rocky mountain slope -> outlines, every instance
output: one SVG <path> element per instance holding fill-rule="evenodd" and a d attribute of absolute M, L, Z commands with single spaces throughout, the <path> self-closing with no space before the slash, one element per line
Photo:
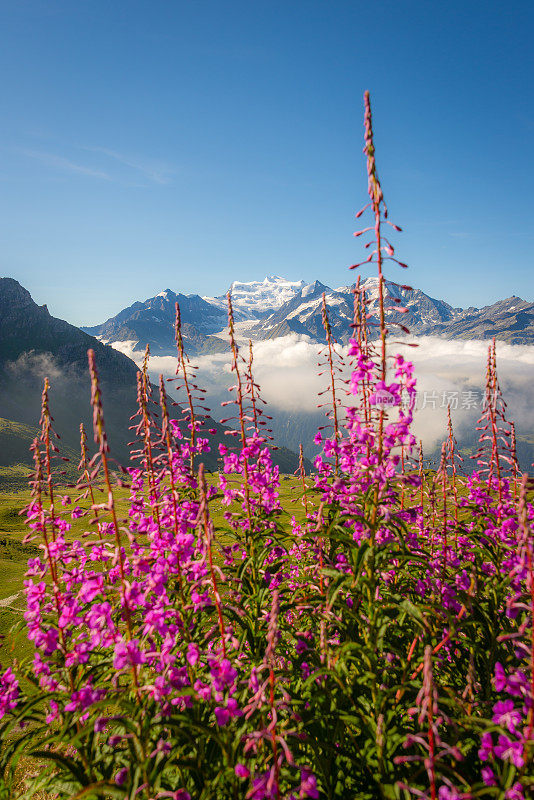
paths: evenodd
<path fill-rule="evenodd" d="M 493 338 L 513 344 L 534 344 L 534 303 L 529 303 L 516 296 L 511 297 L 481 309 L 469 308 L 458 313 L 449 322 L 435 325 L 432 333 L 446 338 L 475 339 L 489 339 Z"/>
<path fill-rule="evenodd" d="M 144 302 L 137 302 L 122 311 L 114 317 L 97 326 L 82 328 L 85 332 L 98 337 L 102 342 L 117 343 L 130 343 L 132 351 L 143 350 L 148 342 L 154 355 L 174 355 L 176 351 L 174 328 L 175 324 L 175 303 L 179 303 L 181 314 L 183 336 L 189 353 L 194 354 L 220 352 L 226 350 L 226 344 L 212 334 L 222 329 L 226 322 L 226 313 L 216 306 L 207 302 L 198 295 L 175 294 L 169 288 Z"/>

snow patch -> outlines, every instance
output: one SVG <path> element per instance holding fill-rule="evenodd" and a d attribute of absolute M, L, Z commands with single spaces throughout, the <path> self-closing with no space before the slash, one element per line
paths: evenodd
<path fill-rule="evenodd" d="M 247 344 L 251 338 L 254 342 L 256 338 L 251 330 L 257 323 L 257 319 L 249 319 L 235 322 L 234 327 L 234 332 L 235 338 L 238 344 Z M 213 335 L 226 341 L 228 340 L 228 328 L 225 327 L 221 330 L 213 334 Z"/>
<path fill-rule="evenodd" d="M 302 298 L 306 297 L 310 294 L 314 292 L 315 288 L 315 283 L 311 283 L 313 284 L 307 284 L 309 285 L 303 287 L 301 293 Z"/>

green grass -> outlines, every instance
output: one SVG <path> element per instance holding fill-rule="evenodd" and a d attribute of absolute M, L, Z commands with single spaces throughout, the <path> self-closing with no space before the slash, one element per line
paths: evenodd
<path fill-rule="evenodd" d="M 27 487 L 31 474 L 31 469 L 28 465 L 22 464 L 16 464 L 9 466 L 0 466 L 0 493 L 7 493 L 25 491 Z"/>

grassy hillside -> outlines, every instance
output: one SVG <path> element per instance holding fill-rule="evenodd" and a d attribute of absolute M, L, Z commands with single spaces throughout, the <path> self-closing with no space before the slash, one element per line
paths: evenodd
<path fill-rule="evenodd" d="M 26 478 L 33 463 L 32 454 L 30 448 L 33 441 L 40 436 L 40 430 L 36 427 L 0 417 L 0 488 L 4 488 L 4 478 L 7 482 L 10 476 L 14 481 L 19 477 Z M 68 458 L 71 463 L 71 469 L 76 467 L 79 459 L 78 453 L 71 448 L 62 446 L 62 455 Z"/>
<path fill-rule="evenodd" d="M 4 467 L 14 465 L 21 465 L 26 464 L 31 465 L 32 461 L 30 450 L 31 444 L 35 437 L 39 435 L 39 430 L 35 427 L 11 420 L 0 417 L 0 466 Z"/>

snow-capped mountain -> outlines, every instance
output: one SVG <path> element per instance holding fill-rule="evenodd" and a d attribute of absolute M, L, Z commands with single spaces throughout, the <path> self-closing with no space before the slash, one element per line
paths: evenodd
<path fill-rule="evenodd" d="M 305 334 L 317 341 L 322 341 L 324 337 L 324 330 L 322 322 L 322 297 L 325 293 L 330 321 L 334 334 L 340 340 L 350 335 L 350 325 L 353 319 L 353 304 L 352 295 L 344 295 L 331 289 L 319 281 L 309 284 L 305 284 L 285 303 L 277 309 L 263 318 L 256 326 L 251 329 L 252 334 L 261 339 L 270 338 L 291 333 Z"/>
<path fill-rule="evenodd" d="M 316 280 L 313 284 L 306 285 L 285 304 L 262 320 L 252 331 L 260 338 L 272 338 L 274 330 L 278 336 L 285 332 L 306 333 L 319 342 L 325 338 L 322 318 L 322 297 L 324 292 L 331 326 L 337 339 L 346 343 L 351 336 L 354 313 L 354 290 L 355 284 L 333 290 Z M 427 332 L 435 325 L 448 323 L 458 312 L 445 302 L 430 297 L 421 291 L 386 281 L 385 288 L 386 320 L 393 333 L 401 324 L 415 334 Z M 371 336 L 379 323 L 379 302 L 378 279 L 370 276 L 359 284 L 366 292 L 368 320 Z M 407 312 L 400 312 L 398 308 L 406 308 Z"/>
<path fill-rule="evenodd" d="M 450 322 L 461 309 L 455 309 L 444 301 L 430 297 L 420 290 L 390 282 L 386 282 L 384 296 L 386 321 L 394 333 L 395 326 L 402 325 L 406 327 L 414 334 L 428 333 L 436 325 Z M 365 291 L 367 303 L 367 311 L 370 323 L 375 326 L 379 324 L 379 292 L 378 277 L 367 277 L 360 285 Z M 352 298 L 355 284 L 337 290 L 343 294 L 348 295 Z M 400 312 L 399 308 L 405 308 L 406 312 Z"/>
<path fill-rule="evenodd" d="M 345 343 L 351 338 L 354 313 L 354 284 L 333 289 L 318 281 L 309 284 L 269 275 L 262 281 L 233 283 L 230 288 L 237 325 L 245 336 L 254 340 L 272 339 L 292 333 L 304 335 L 317 342 L 325 341 L 322 318 L 322 298 L 325 294 L 331 328 L 338 341 Z M 226 295 L 216 297 L 176 294 L 168 289 L 145 301 L 135 303 L 104 323 L 83 330 L 122 350 L 139 351 L 148 343 L 155 355 L 175 355 L 174 329 L 175 303 L 180 305 L 184 339 L 190 355 L 227 351 L 226 326 L 227 322 Z M 534 305 L 515 296 L 483 308 L 454 308 L 443 300 L 433 298 L 418 289 L 386 281 L 384 288 L 387 326 L 392 334 L 401 333 L 407 327 L 412 335 L 429 334 L 452 338 L 489 338 L 493 336 L 511 343 L 534 344 Z M 360 283 L 366 294 L 369 332 L 378 334 L 379 312 L 378 278 L 369 276 Z"/>
<path fill-rule="evenodd" d="M 282 306 L 298 293 L 301 288 L 305 285 L 305 281 L 291 281 L 278 276 L 268 276 L 262 281 L 246 282 L 234 281 L 229 288 L 232 296 L 233 309 L 237 314 L 236 318 L 245 319 L 257 319 Z M 218 297 L 204 297 L 203 299 L 226 312 L 227 306 L 226 294 Z"/>

